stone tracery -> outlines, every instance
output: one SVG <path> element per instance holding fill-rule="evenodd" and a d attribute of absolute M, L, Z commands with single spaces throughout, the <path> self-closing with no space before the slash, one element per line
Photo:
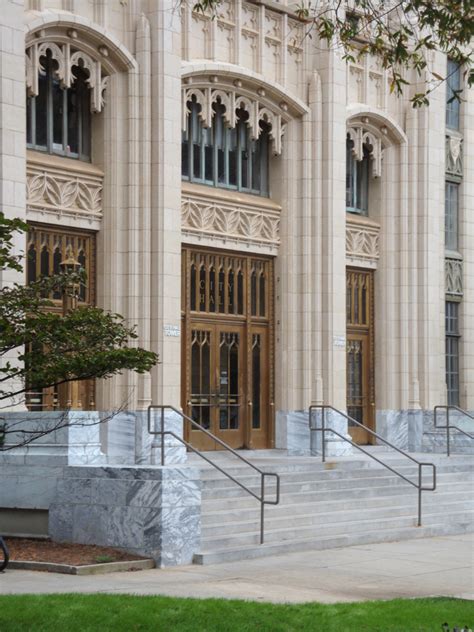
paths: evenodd
<path fill-rule="evenodd" d="M 39 78 L 45 71 L 40 60 L 49 52 L 53 60 L 57 63 L 57 67 L 54 71 L 56 77 L 60 82 L 62 88 L 70 88 L 76 78 L 72 70 L 74 66 L 81 66 L 88 74 L 87 83 L 91 90 L 91 100 L 90 104 L 91 112 L 100 112 L 104 105 L 104 92 L 107 86 L 109 77 L 103 74 L 102 65 L 100 61 L 94 58 L 89 54 L 75 47 L 68 43 L 60 44 L 53 42 L 34 42 L 26 49 L 26 85 L 30 96 L 37 96 L 39 92 Z"/>
<path fill-rule="evenodd" d="M 383 146 L 382 139 L 373 132 L 365 128 L 362 123 L 353 123 L 347 128 L 347 133 L 354 144 L 352 150 L 354 157 L 357 161 L 362 161 L 364 157 L 364 146 L 369 148 L 372 167 L 372 175 L 374 178 L 381 177 L 382 173 Z"/>
<path fill-rule="evenodd" d="M 193 99 L 201 106 L 199 117 L 205 127 L 211 127 L 214 114 L 213 104 L 220 103 L 225 109 L 223 116 L 228 126 L 232 128 L 237 124 L 236 109 L 243 109 L 248 115 L 247 123 L 253 139 L 259 138 L 262 129 L 259 122 L 263 121 L 270 125 L 269 135 L 272 142 L 272 148 L 275 155 L 280 155 L 282 150 L 282 138 L 288 117 L 284 115 L 285 110 L 281 107 L 271 107 L 268 103 L 264 103 L 260 100 L 259 95 L 248 95 L 233 89 L 229 86 L 214 88 L 210 86 L 200 87 L 192 85 L 183 87 L 183 103 L 182 110 L 183 114 L 182 125 L 183 132 L 187 130 L 189 109 L 187 103 Z M 260 93 L 265 92 L 260 89 Z"/>

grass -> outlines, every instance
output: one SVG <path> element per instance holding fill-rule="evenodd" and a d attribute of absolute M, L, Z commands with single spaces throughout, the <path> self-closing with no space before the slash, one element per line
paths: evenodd
<path fill-rule="evenodd" d="M 316 603 L 296 605 L 276 605 L 268 603 L 212 599 L 182 599 L 169 597 L 97 594 L 55 594 L 51 595 L 0 595 L 0 632 L 132 632 L 138 631 L 169 632 L 288 632 L 292 631 L 341 632 L 441 632 L 443 623 L 448 622 L 451 631 L 455 626 L 474 628 L 474 602 L 447 598 L 404 599 L 327 605 Z"/>

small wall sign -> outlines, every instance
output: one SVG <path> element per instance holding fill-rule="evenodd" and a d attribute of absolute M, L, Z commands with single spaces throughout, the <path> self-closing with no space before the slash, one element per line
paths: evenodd
<path fill-rule="evenodd" d="M 333 345 L 334 347 L 338 347 L 345 348 L 346 346 L 346 336 L 344 335 L 334 335 L 333 338 Z"/>
<path fill-rule="evenodd" d="M 181 332 L 180 331 L 180 327 L 176 325 L 165 324 L 163 328 L 164 330 L 164 335 L 168 337 L 179 337 Z"/>

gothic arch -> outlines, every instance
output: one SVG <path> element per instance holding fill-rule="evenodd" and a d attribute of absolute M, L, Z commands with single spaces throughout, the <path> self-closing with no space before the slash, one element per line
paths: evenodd
<path fill-rule="evenodd" d="M 290 95 L 278 84 L 264 81 L 262 77 L 254 73 L 243 73 L 238 67 L 231 64 L 213 63 L 186 63 L 182 72 L 183 80 L 182 129 L 187 130 L 188 102 L 193 99 L 200 105 L 199 115 L 206 128 L 211 125 L 214 114 L 213 105 L 218 102 L 225 107 L 224 117 L 229 127 L 234 127 L 237 121 L 235 112 L 238 107 L 244 109 L 248 115 L 247 123 L 253 138 L 257 138 L 261 132 L 260 122 L 269 123 L 273 152 L 278 155 L 282 152 L 282 139 L 287 123 L 294 118 L 298 118 L 309 111 L 303 102 Z"/>
<path fill-rule="evenodd" d="M 38 94 L 38 76 L 42 69 L 40 58 L 48 52 L 57 64 L 56 75 L 64 87 L 69 87 L 76 80 L 71 68 L 80 64 L 88 73 L 88 83 L 91 90 L 91 111 L 100 112 L 104 104 L 104 93 L 111 74 L 137 69 L 137 63 L 129 51 L 111 34 L 90 20 L 74 15 L 44 11 L 39 15 L 35 14 L 26 25 L 26 84 L 30 95 Z"/>

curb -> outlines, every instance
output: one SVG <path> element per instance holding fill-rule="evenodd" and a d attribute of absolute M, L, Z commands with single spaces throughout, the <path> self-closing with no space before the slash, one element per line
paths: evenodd
<path fill-rule="evenodd" d="M 92 575 L 116 572 L 143 570 L 155 568 L 155 561 L 151 559 L 128 561 L 121 561 L 77 566 L 65 564 L 29 561 L 21 561 L 9 560 L 8 569 L 27 570 L 50 572 L 74 575 Z"/>

